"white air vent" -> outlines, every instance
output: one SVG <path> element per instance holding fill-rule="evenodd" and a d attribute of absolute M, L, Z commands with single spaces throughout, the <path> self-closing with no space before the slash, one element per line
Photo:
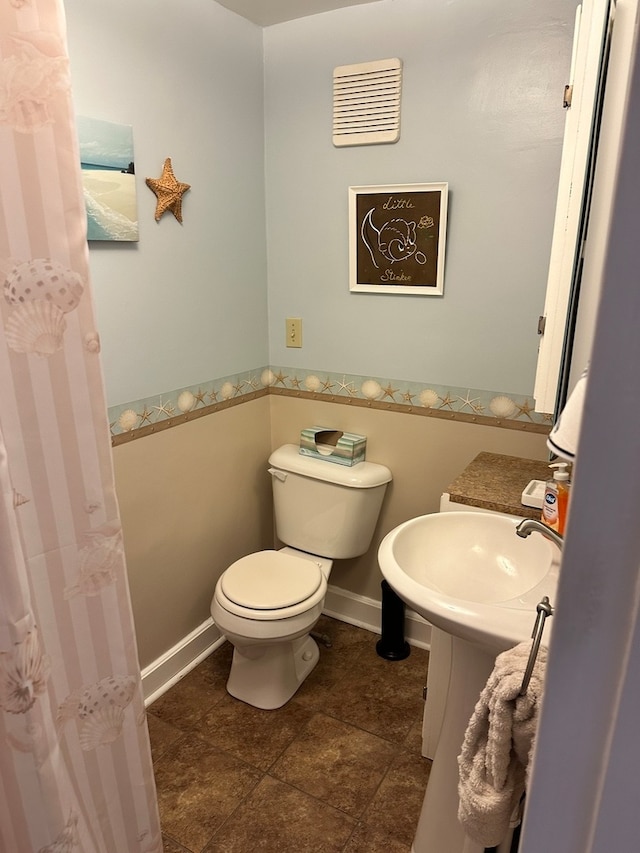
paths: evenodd
<path fill-rule="evenodd" d="M 400 135 L 400 112 L 402 77 L 402 60 L 395 58 L 339 67 L 334 69 L 333 82 L 334 101 L 333 122 L 333 145 L 338 146 L 366 145 L 397 142 Z"/>

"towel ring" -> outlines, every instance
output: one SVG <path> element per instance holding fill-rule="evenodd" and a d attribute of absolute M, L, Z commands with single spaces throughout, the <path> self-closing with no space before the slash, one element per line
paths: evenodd
<path fill-rule="evenodd" d="M 521 696 L 526 694 L 537 657 L 543 633 L 545 620 L 553 614 L 553 609 L 549 602 L 549 598 L 546 595 L 538 604 L 536 608 L 537 612 L 536 620 L 532 634 L 533 641 L 519 694 Z"/>

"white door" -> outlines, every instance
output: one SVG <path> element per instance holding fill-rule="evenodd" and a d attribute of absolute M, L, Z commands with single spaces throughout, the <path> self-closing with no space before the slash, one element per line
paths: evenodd
<path fill-rule="evenodd" d="M 613 20 L 614 0 L 585 0 L 576 10 L 574 41 L 569 81 L 564 94 L 567 112 L 546 297 L 539 330 L 541 335 L 534 392 L 536 412 L 555 412 L 566 396 L 572 344 L 583 260 L 583 249 L 586 238 L 605 88 L 605 82 Z"/>

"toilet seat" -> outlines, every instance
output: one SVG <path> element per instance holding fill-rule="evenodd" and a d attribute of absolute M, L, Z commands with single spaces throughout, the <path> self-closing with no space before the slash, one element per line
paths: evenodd
<path fill-rule="evenodd" d="M 229 612 L 249 619 L 270 620 L 286 618 L 305 611 L 324 598 L 326 591 L 326 580 L 318 564 L 311 559 L 271 550 L 265 550 L 248 555 L 235 562 L 223 573 L 216 587 L 216 596 L 220 605 Z"/>

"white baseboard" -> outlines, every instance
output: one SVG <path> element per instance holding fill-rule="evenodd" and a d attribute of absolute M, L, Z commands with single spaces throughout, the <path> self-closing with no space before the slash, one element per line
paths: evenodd
<path fill-rule="evenodd" d="M 223 643 L 225 639 L 210 618 L 142 670 L 142 683 L 146 706 L 150 705 Z M 322 613 L 339 620 L 365 629 L 379 635 L 381 631 L 381 602 L 329 585 Z M 405 639 L 413 646 L 430 649 L 431 626 L 412 610 L 405 609 Z"/>
<path fill-rule="evenodd" d="M 197 628 L 148 666 L 142 670 L 142 678 L 143 694 L 145 698 L 145 706 L 149 705 L 187 674 L 212 652 L 224 643 L 225 639 L 214 624 L 212 619 L 208 618 Z"/>
<path fill-rule="evenodd" d="M 329 584 L 322 613 L 327 615 L 368 630 L 376 634 L 381 634 L 381 621 L 382 607 L 381 602 L 351 592 Z M 404 628 L 405 638 L 410 644 L 421 648 L 430 649 L 431 627 L 421 616 L 406 607 Z"/>

